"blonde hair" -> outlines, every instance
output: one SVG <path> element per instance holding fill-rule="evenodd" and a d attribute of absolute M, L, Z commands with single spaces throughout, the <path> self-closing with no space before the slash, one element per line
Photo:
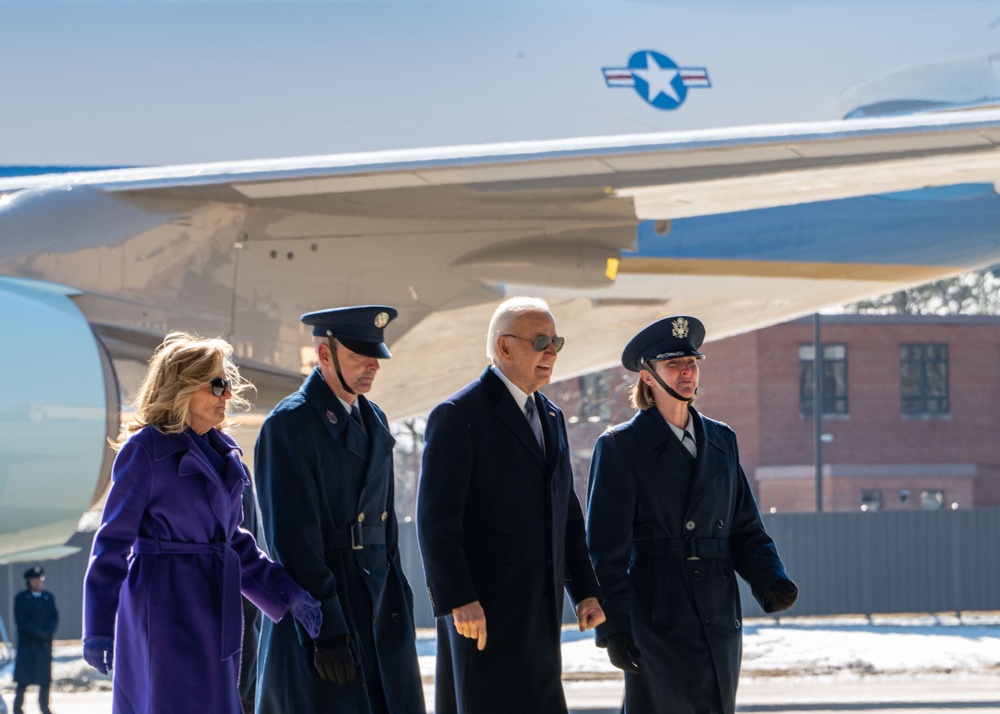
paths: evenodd
<path fill-rule="evenodd" d="M 629 398 L 632 407 L 638 410 L 645 411 L 653 407 L 655 403 L 651 387 L 640 378 L 637 378 L 636 382 L 632 387 Z"/>
<path fill-rule="evenodd" d="M 253 385 L 242 378 L 232 358 L 233 348 L 227 341 L 217 338 L 203 338 L 185 332 L 175 331 L 168 334 L 161 345 L 155 350 L 133 403 L 135 411 L 123 425 L 117 441 L 112 445 L 118 450 L 132 434 L 150 424 L 164 434 L 179 434 L 185 430 L 191 398 L 195 393 L 214 379 L 222 370 L 230 381 L 232 397 L 228 400 L 227 409 L 248 409 L 252 404 L 242 395 L 248 390 L 254 389 Z M 219 428 L 223 430 L 231 424 L 227 418 Z"/>
<path fill-rule="evenodd" d="M 534 297 L 519 296 L 510 298 L 499 305 L 492 316 L 488 331 L 486 355 L 491 361 L 495 361 L 497 343 L 500 336 L 508 332 L 516 319 L 523 314 L 533 312 L 552 313 L 545 299 Z"/>

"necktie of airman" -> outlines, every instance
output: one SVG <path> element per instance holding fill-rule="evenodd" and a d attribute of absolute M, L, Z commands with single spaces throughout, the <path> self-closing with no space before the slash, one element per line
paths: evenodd
<path fill-rule="evenodd" d="M 540 448 L 545 452 L 541 425 L 539 416 L 536 407 L 533 395 L 528 397 L 525 403 L 526 412 L 530 427 Z"/>
<path fill-rule="evenodd" d="M 351 416 L 358 424 L 364 432 L 364 424 L 360 412 L 358 405 L 356 403 L 351 406 Z"/>
<path fill-rule="evenodd" d="M 697 446 L 689 432 L 685 430 L 681 440 L 683 445 L 688 450 L 692 457 L 697 458 Z"/>

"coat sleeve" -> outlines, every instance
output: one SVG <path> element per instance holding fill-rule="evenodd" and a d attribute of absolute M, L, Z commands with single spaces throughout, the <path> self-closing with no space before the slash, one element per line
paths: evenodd
<path fill-rule="evenodd" d="M 636 507 L 636 486 L 625 457 L 620 452 L 622 436 L 615 432 L 607 432 L 598 439 L 592 457 L 588 488 L 588 512 L 587 535 L 591 558 L 604 597 L 603 607 L 607 620 L 596 629 L 597 643 L 602 646 L 608 636 L 617 632 L 631 629 L 629 598 L 630 586 L 627 569 L 631 555 L 632 533 Z"/>
<path fill-rule="evenodd" d="M 744 471 L 739 463 L 738 450 L 733 435 L 733 450 L 738 472 L 733 523 L 729 538 L 733 556 L 734 569 L 748 584 L 754 597 L 766 613 L 773 609 L 765 598 L 766 592 L 775 581 L 788 579 L 772 538 L 766 533 L 758 508 Z"/>
<path fill-rule="evenodd" d="M 84 614 L 83 631 L 84 637 L 113 637 L 121 586 L 128 572 L 128 554 L 138 535 L 142 519 L 148 505 L 152 476 L 151 455 L 134 437 L 123 445 L 114 462 L 111 488 L 102 514 L 102 524 L 95 535 L 84 583 Z"/>
<path fill-rule="evenodd" d="M 51 642 L 53 638 L 59 622 L 58 611 L 55 604 L 55 598 L 50 593 L 49 605 L 45 627 L 46 636 L 48 642 Z"/>
<path fill-rule="evenodd" d="M 417 532 L 431 603 L 435 616 L 440 617 L 451 613 L 453 609 L 479 599 L 473 580 L 464 546 L 464 522 L 466 502 L 474 467 L 473 437 L 469 423 L 459 408 L 454 403 L 443 403 L 432 411 L 427 422 L 420 480 L 418 484 L 417 513 Z"/>
<path fill-rule="evenodd" d="M 251 533 L 241 527 L 232 535 L 231 544 L 239 558 L 241 569 L 241 592 L 256 606 L 273 621 L 278 621 L 286 614 L 292 597 L 301 588 L 282 567 L 269 559 L 258 547 Z"/>
<path fill-rule="evenodd" d="M 338 594 L 336 578 L 326 563 L 324 555 L 324 538 L 320 513 L 320 499 L 315 470 L 307 456 L 315 451 L 315 445 L 309 443 L 308 431 L 296 416 L 296 412 L 274 412 L 263 424 L 255 449 L 256 476 L 264 536 L 271 553 L 293 579 L 321 603 L 323 620 L 320 640 L 349 633 L 349 629 Z M 304 644 L 310 641 L 304 629 L 297 625 L 300 642 Z"/>

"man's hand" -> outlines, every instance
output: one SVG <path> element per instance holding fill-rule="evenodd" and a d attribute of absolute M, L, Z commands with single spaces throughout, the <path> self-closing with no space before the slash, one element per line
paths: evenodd
<path fill-rule="evenodd" d="M 621 631 L 610 635 L 607 639 L 606 644 L 611 664 L 627 673 L 638 674 L 641 655 L 631 633 L 627 631 Z"/>
<path fill-rule="evenodd" d="M 583 599 L 576 607 L 576 611 L 580 632 L 591 629 L 605 622 L 606 618 L 598 600 L 594 597 Z"/>
<path fill-rule="evenodd" d="M 478 640 L 477 647 L 481 652 L 486 647 L 487 631 L 485 613 L 478 600 L 451 610 L 456 631 L 465 637 Z"/>
<path fill-rule="evenodd" d="M 83 642 L 83 655 L 86 662 L 103 674 L 107 675 L 111 670 L 113 665 L 114 649 L 114 643 L 112 638 L 104 637 L 86 637 Z"/>
<path fill-rule="evenodd" d="M 359 658 L 355 646 L 351 641 L 349 635 L 343 635 L 314 642 L 314 666 L 322 679 L 342 685 L 351 682 L 355 679 L 355 669 L 359 662 Z"/>

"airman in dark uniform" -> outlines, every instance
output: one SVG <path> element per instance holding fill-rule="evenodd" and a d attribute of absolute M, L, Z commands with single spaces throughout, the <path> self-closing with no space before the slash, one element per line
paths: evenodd
<path fill-rule="evenodd" d="M 13 679 L 16 683 L 13 714 L 22 714 L 26 687 L 35 684 L 39 686 L 38 705 L 42 714 L 49 714 L 49 693 L 51 681 L 52 647 L 53 636 L 58 624 L 58 616 L 54 596 L 43 590 L 44 570 L 41 566 L 35 566 L 24 573 L 27 588 L 15 596 L 14 613 L 17 630 L 17 640 L 16 659 Z"/>
<path fill-rule="evenodd" d="M 604 596 L 605 623 L 597 628 L 597 644 L 607 648 L 611 663 L 626 672 L 624 714 L 733 714 L 741 659 L 742 612 L 735 574 L 741 575 L 766 613 L 790 608 L 797 596 L 797 587 L 787 576 L 772 540 L 765 531 L 739 457 L 735 432 L 725 424 L 702 416 L 692 405 L 699 382 L 700 347 L 706 333 L 701 322 L 691 316 L 666 317 L 642 330 L 625 347 L 622 364 L 640 376 L 631 394 L 636 416 L 601 435 L 593 453 L 588 491 L 588 546 Z"/>
<path fill-rule="evenodd" d="M 322 604 L 323 627 L 314 642 L 292 621 L 263 622 L 258 659 L 257 713 L 270 714 L 336 712 L 340 714 L 422 714 L 425 710 L 415 642 L 411 590 L 401 567 L 394 499 L 393 440 L 384 413 L 364 396 L 371 388 L 382 359 L 391 357 L 383 341 L 383 329 L 398 313 L 391 307 L 367 306 L 327 310 L 304 315 L 301 320 L 312 328 L 319 363 L 298 391 L 281 401 L 265 421 L 256 446 L 256 476 L 263 531 L 272 556 Z"/>

